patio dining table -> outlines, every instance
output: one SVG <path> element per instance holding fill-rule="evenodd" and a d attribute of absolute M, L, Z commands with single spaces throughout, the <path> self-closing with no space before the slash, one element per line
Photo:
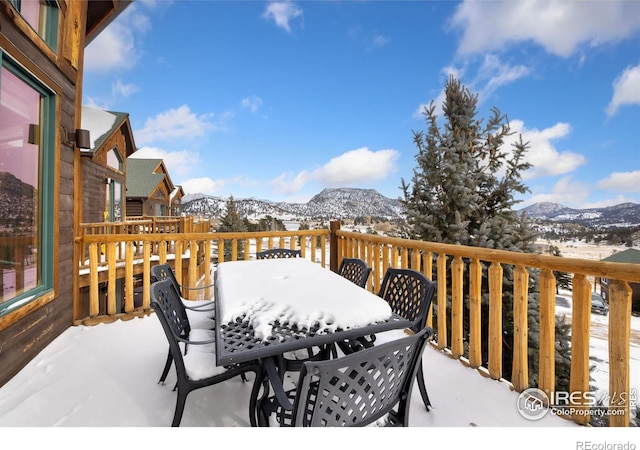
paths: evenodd
<path fill-rule="evenodd" d="M 284 353 L 315 347 L 319 347 L 395 329 L 407 328 L 411 325 L 409 321 L 393 313 L 386 301 L 369 291 L 358 286 L 341 276 L 305 258 L 256 260 L 224 262 L 219 264 L 215 275 L 216 315 L 216 365 L 222 366 L 244 362 L 258 360 L 263 368 L 263 373 L 256 383 L 268 378 L 277 398 L 286 405 L 286 396 L 282 382 L 284 373 L 277 363 Z M 257 411 L 252 411 L 251 424 L 256 425 Z M 252 405 L 256 405 L 256 398 L 251 398 Z"/>

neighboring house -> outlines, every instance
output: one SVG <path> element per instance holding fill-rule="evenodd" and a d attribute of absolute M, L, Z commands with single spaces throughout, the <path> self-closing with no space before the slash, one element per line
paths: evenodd
<path fill-rule="evenodd" d="M 173 216 L 182 216 L 182 199 L 185 194 L 181 185 L 177 185 L 174 190 L 170 197 L 171 210 L 170 215 Z"/>
<path fill-rule="evenodd" d="M 172 182 L 165 165 L 162 159 L 150 159 L 128 158 L 126 176 L 126 209 L 128 217 L 143 216 L 171 216 L 175 210 L 181 210 L 181 187 L 179 193 L 174 194 L 175 187 Z"/>
<path fill-rule="evenodd" d="M 87 146 L 87 134 L 82 128 L 82 90 L 85 47 L 130 4 L 131 0 L 104 0 L 98 1 L 76 0 L 0 0 L 0 207 L 2 211 L 0 223 L 0 387 L 10 379 L 55 338 L 73 324 L 73 305 L 77 290 L 73 288 L 78 269 L 78 257 L 75 253 L 74 239 L 77 234 L 81 218 L 83 186 L 78 182 L 81 170 L 81 147 Z"/>
<path fill-rule="evenodd" d="M 640 250 L 631 248 L 620 252 L 617 252 L 606 258 L 602 259 L 602 261 L 611 262 L 628 263 L 635 264 L 640 264 Z M 640 283 L 629 283 L 632 290 L 632 310 L 636 312 L 640 311 Z M 606 301 L 609 302 L 609 286 L 610 280 L 602 277 L 599 281 L 601 288 L 601 294 Z"/>
<path fill-rule="evenodd" d="M 82 128 L 90 131 L 91 140 L 91 148 L 81 151 L 82 159 L 82 183 L 83 200 L 81 222 L 86 223 L 123 221 L 126 216 L 124 197 L 126 186 L 126 166 L 127 158 L 134 153 L 136 149 L 128 113 L 105 111 L 94 107 L 82 106 Z"/>

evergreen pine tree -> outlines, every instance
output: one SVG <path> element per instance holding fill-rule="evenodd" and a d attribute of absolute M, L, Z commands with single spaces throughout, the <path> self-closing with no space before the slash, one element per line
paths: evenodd
<path fill-rule="evenodd" d="M 521 135 L 509 149 L 505 149 L 505 139 L 512 134 L 506 117 L 496 108 L 491 108 L 491 115 L 485 123 L 476 117 L 478 98 L 452 76 L 445 85 L 445 99 L 442 106 L 443 120 L 441 125 L 433 101 L 424 111 L 428 131 L 414 131 L 414 142 L 418 150 L 416 157 L 417 164 L 410 184 L 402 180 L 403 202 L 406 208 L 409 237 L 414 239 L 521 252 L 534 252 L 535 234 L 526 217 L 515 212 L 513 208 L 518 202 L 516 195 L 529 191 L 522 181 L 522 173 L 532 166 L 525 159 L 528 143 L 523 143 Z M 510 380 L 512 367 L 513 327 L 513 268 L 505 264 L 503 287 L 503 376 Z M 537 293 L 537 272 L 530 269 L 529 322 L 529 371 L 531 385 L 537 385 L 539 334 L 539 301 Z M 568 388 L 568 345 L 567 331 L 558 321 L 556 353 L 557 389 Z M 488 304 L 489 298 L 487 272 L 485 267 L 482 286 L 483 298 L 483 365 L 488 362 Z M 468 312 L 463 325 L 468 332 Z M 464 305 L 468 309 L 468 295 Z"/>
<path fill-rule="evenodd" d="M 226 211 L 224 216 L 222 217 L 219 231 L 224 232 L 247 232 L 247 227 L 245 221 L 238 211 L 237 206 L 232 195 L 226 203 Z M 232 259 L 232 242 L 225 239 L 224 257 L 227 262 Z M 237 242 L 238 259 L 244 259 L 244 240 L 240 239 Z"/>

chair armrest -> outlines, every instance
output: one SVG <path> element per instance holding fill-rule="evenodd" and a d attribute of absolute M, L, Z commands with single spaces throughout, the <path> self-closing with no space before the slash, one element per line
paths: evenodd
<path fill-rule="evenodd" d="M 209 340 L 201 341 L 193 341 L 182 338 L 174 335 L 174 338 L 178 341 L 188 345 L 203 345 L 212 344 L 216 342 L 215 338 Z"/>
<path fill-rule="evenodd" d="M 192 287 L 188 287 L 181 285 L 180 286 L 181 289 L 184 290 L 199 290 L 203 289 L 210 288 L 214 287 L 214 284 L 211 284 L 206 286 Z"/>
<path fill-rule="evenodd" d="M 206 304 L 202 304 L 193 306 L 189 306 L 187 302 L 183 302 L 184 307 L 189 310 L 192 310 L 198 312 L 215 311 L 215 306 L 214 301 L 212 301 Z"/>

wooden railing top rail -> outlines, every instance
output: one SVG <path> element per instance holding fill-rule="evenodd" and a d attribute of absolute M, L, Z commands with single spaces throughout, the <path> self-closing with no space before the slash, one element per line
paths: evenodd
<path fill-rule="evenodd" d="M 264 232 L 214 232 L 192 233 L 147 233 L 143 235 L 132 234 L 114 235 L 87 235 L 76 238 L 76 242 L 94 243 L 117 242 L 138 242 L 142 240 L 156 241 L 171 240 L 171 241 L 178 240 L 187 241 L 191 240 L 246 239 L 288 237 L 315 236 L 328 235 L 330 230 L 325 229 L 323 230 L 276 231 Z"/>
<path fill-rule="evenodd" d="M 483 261 L 517 265 L 563 272 L 567 272 L 635 282 L 640 282 L 640 264 L 597 261 L 574 258 L 560 257 L 548 255 L 527 253 L 518 253 L 513 251 L 489 249 L 485 248 L 430 242 L 374 235 L 338 230 L 336 233 L 338 237 L 353 238 L 383 245 L 393 245 L 399 247 L 408 248 L 466 258 L 470 257 Z"/>

